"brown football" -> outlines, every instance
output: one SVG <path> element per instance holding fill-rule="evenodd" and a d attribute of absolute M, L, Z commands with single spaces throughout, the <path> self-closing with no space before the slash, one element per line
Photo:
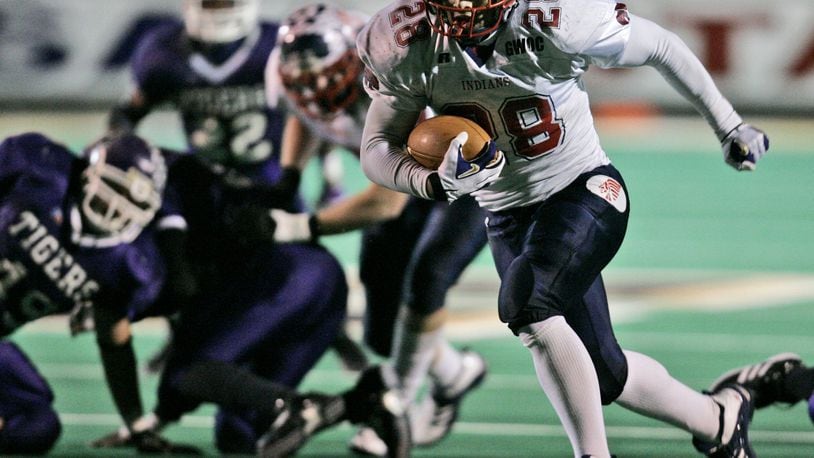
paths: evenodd
<path fill-rule="evenodd" d="M 466 131 L 469 136 L 462 149 L 463 158 L 470 161 L 477 156 L 491 139 L 488 133 L 475 122 L 463 117 L 448 115 L 441 115 L 424 120 L 416 125 L 409 135 L 407 143 L 407 152 L 418 162 L 425 167 L 436 170 L 443 160 L 450 143 L 459 133 Z"/>

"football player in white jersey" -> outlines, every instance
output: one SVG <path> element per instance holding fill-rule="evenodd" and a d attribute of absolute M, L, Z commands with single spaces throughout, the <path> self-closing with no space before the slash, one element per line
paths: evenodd
<path fill-rule="evenodd" d="M 471 193 L 487 211 L 487 233 L 500 278 L 499 315 L 531 353 L 538 380 L 566 429 L 576 457 L 609 457 L 601 405 L 614 402 L 633 411 L 670 423 L 691 433 L 696 449 L 711 456 L 754 456 L 746 433 L 753 409 L 752 394 L 740 384 L 725 384 L 704 395 L 675 380 L 659 362 L 639 353 L 622 350 L 613 335 L 601 272 L 614 256 L 624 238 L 629 214 L 628 194 L 623 180 L 600 145 L 582 78 L 590 65 L 605 67 L 653 66 L 703 115 L 721 142 L 725 161 L 738 170 L 752 170 L 768 148 L 767 136 L 744 121 L 717 89 L 705 68 L 678 37 L 648 20 L 629 13 L 625 5 L 609 0 L 397 0 L 373 16 L 358 37 L 357 48 L 367 68 L 365 86 L 371 98 L 361 149 L 362 166 L 370 179 L 381 185 L 428 199 L 454 200 Z M 415 122 L 427 105 L 438 113 L 471 117 L 493 136 L 493 146 L 468 163 L 460 153 L 466 132 L 453 139 L 438 171 L 422 168 L 402 148 Z"/>
<path fill-rule="evenodd" d="M 276 224 L 275 237 L 279 242 L 308 240 L 318 235 L 328 235 L 363 229 L 360 275 L 366 294 L 365 343 L 380 356 L 391 357 L 387 379 L 393 388 L 401 388 L 406 400 L 414 400 L 425 377 L 429 374 L 432 387 L 420 406 L 414 405 L 413 442 L 421 446 L 436 443 L 450 431 L 463 396 L 479 385 L 486 372 L 485 360 L 473 350 L 456 350 L 443 336 L 446 294 L 463 270 L 486 245 L 482 211 L 472 198 L 462 199 L 454 205 L 412 197 L 376 184 L 372 184 L 361 192 L 321 209 L 315 214 L 291 214 L 272 209 Z M 283 156 L 288 155 L 288 149 L 342 147 L 358 155 L 367 108 L 370 102 L 362 85 L 363 66 L 355 51 L 355 38 L 368 17 L 325 4 L 314 4 L 297 9 L 283 22 L 275 51 L 269 61 L 266 72 L 267 100 L 283 99 L 292 110 L 311 145 L 283 140 Z M 379 455 L 386 453 L 383 442 L 364 429 L 351 440 L 351 448 L 358 452 Z"/>

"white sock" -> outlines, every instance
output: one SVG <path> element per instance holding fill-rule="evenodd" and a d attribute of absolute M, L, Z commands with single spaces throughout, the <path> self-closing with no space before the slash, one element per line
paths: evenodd
<path fill-rule="evenodd" d="M 713 442 L 718 434 L 720 407 L 710 396 L 704 395 L 688 387 L 671 376 L 663 365 L 653 359 L 642 354 L 625 350 L 628 367 L 628 377 L 622 393 L 616 401 L 620 405 L 637 413 L 669 423 L 690 432 L 695 436 Z"/>
<path fill-rule="evenodd" d="M 436 356 L 432 361 L 429 370 L 430 376 L 442 387 L 450 386 L 454 384 L 462 368 L 462 357 L 460 352 L 456 349 L 445 339 L 441 338 L 437 343 L 436 352 Z"/>
<path fill-rule="evenodd" d="M 540 385 L 556 411 L 572 445 L 575 456 L 591 455 L 595 457 L 609 457 L 609 453 L 604 423 L 598 378 L 589 354 L 583 343 L 562 316 L 555 316 L 540 322 L 529 325 L 520 330 L 520 338 L 524 345 L 530 350 Z"/>
<path fill-rule="evenodd" d="M 411 403 L 415 398 L 429 370 L 430 365 L 436 354 L 436 348 L 442 337 L 441 328 L 424 333 L 410 328 L 401 316 L 396 324 L 391 359 L 394 371 L 399 380 L 400 388 L 406 402 Z"/>

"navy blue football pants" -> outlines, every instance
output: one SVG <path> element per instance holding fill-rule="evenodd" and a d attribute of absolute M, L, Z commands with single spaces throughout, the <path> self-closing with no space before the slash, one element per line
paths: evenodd
<path fill-rule="evenodd" d="M 479 253 L 487 242 L 484 224 L 485 213 L 473 198 L 465 197 L 451 204 L 412 198 L 398 218 L 381 224 L 367 230 L 363 234 L 360 264 L 360 277 L 365 287 L 366 305 L 364 342 L 380 356 L 390 356 L 394 325 L 400 306 L 404 304 L 418 315 L 429 315 L 443 307 L 448 290 L 457 282 L 463 271 Z"/>
<path fill-rule="evenodd" d="M 542 202 L 531 206 L 489 213 L 487 230 L 493 257 L 501 279 L 499 298 L 499 316 L 516 335 L 522 327 L 558 315 L 563 316 L 585 345 L 590 354 L 599 377 L 603 403 L 609 404 L 620 394 L 627 377 L 626 360 L 612 330 L 605 290 L 600 273 L 617 252 L 625 235 L 629 213 L 626 188 L 619 172 L 609 164 L 582 175 L 564 189 Z M 589 179 L 595 192 L 589 190 Z"/>

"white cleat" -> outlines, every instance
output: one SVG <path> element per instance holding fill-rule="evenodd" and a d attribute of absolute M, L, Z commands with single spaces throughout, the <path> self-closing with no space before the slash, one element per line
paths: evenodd
<path fill-rule="evenodd" d="M 462 368 L 454 384 L 444 387 L 436 385 L 417 407 L 410 411 L 411 431 L 413 444 L 419 446 L 429 446 L 437 443 L 449 434 L 458 416 L 462 400 L 469 393 L 481 384 L 488 371 L 486 362 L 480 354 L 465 348 L 462 352 Z"/>

